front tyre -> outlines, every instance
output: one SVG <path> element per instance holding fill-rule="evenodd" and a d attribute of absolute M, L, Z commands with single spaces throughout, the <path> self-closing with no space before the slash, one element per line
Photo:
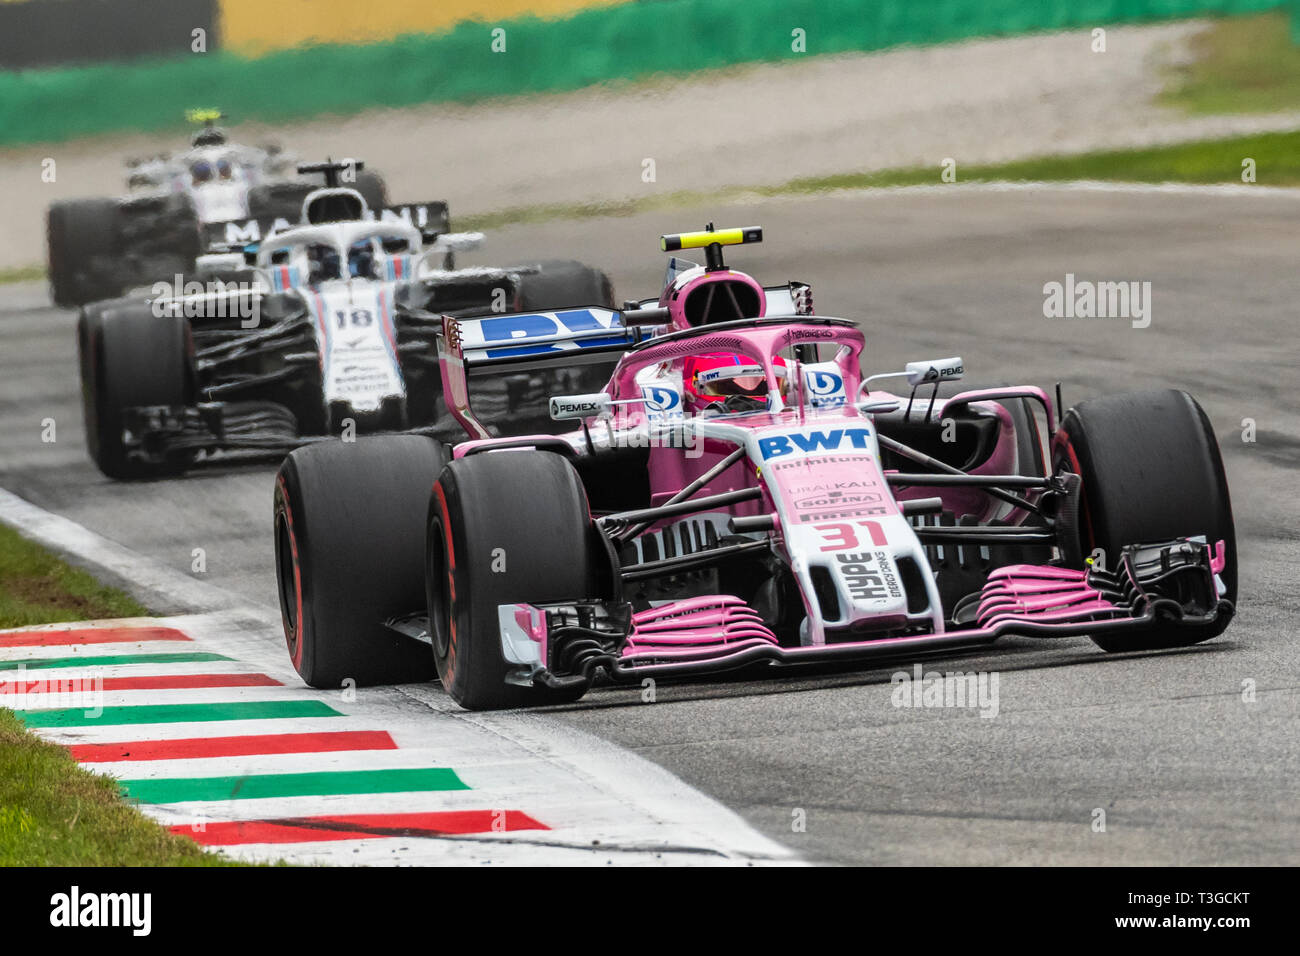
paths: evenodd
<path fill-rule="evenodd" d="M 422 610 L 424 602 L 424 532 L 429 489 L 449 456 L 444 445 L 420 435 L 366 437 L 356 442 L 330 441 L 298 448 L 285 459 L 277 477 L 274 498 L 275 551 L 279 597 L 289 656 L 302 679 L 313 688 L 337 688 L 350 678 L 359 686 L 431 680 L 434 670 L 427 645 L 385 627 L 389 618 Z"/>
<path fill-rule="evenodd" d="M 586 686 L 556 690 L 507 684 L 509 667 L 502 653 L 498 615 L 499 604 L 544 604 L 597 597 L 598 554 L 585 491 L 573 466 L 561 456 L 543 451 L 482 452 L 448 464 L 434 485 L 428 513 L 426 585 L 435 661 L 445 689 L 461 706 L 476 710 L 567 702 L 583 695 Z"/>
<path fill-rule="evenodd" d="M 107 477 L 123 480 L 166 477 L 182 473 L 189 457 L 146 454 L 144 449 L 127 447 L 126 437 L 129 409 L 153 406 L 188 406 L 194 403 L 193 350 L 188 320 L 178 315 L 154 315 L 150 305 L 133 300 L 113 300 L 84 307 L 79 317 L 78 336 L 84 422 L 88 449 L 93 460 Z"/>
<path fill-rule="evenodd" d="M 1235 604 L 1237 596 L 1237 557 L 1234 524 L 1226 478 L 1218 445 L 1205 412 L 1188 393 L 1174 389 L 1109 396 L 1084 402 L 1066 412 L 1054 441 L 1053 458 L 1057 470 L 1073 471 L 1081 476 L 1080 545 L 1085 556 L 1100 548 L 1109 569 L 1114 567 L 1124 546 L 1201 535 L 1213 546 L 1223 540 L 1227 562 L 1220 577 L 1226 589 L 1222 599 Z M 1192 645 L 1217 636 L 1226 628 L 1231 615 L 1222 613 L 1212 624 L 1198 626 L 1160 620 L 1141 632 L 1128 630 L 1093 636 L 1094 643 L 1109 652 L 1157 649 Z"/>

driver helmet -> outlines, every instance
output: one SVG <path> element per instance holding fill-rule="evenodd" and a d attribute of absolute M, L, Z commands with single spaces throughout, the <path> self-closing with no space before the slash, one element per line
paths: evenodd
<path fill-rule="evenodd" d="M 326 244 L 312 244 L 307 250 L 310 270 L 309 275 L 309 282 L 314 284 L 322 281 L 341 278 L 340 259 L 338 252 L 333 246 Z"/>
<path fill-rule="evenodd" d="M 349 248 L 348 261 L 350 275 L 354 277 L 375 278 L 375 265 L 376 259 L 373 245 L 370 239 L 364 239 L 353 243 Z"/>
<path fill-rule="evenodd" d="M 768 386 L 761 364 L 749 357 L 733 353 L 708 353 L 687 358 L 683 366 L 683 384 L 687 407 L 694 413 L 698 414 L 707 410 L 737 412 L 767 409 Z M 784 360 L 778 356 L 773 362 L 782 399 L 786 396 L 787 370 Z"/>
<path fill-rule="evenodd" d="M 200 159 L 191 164 L 190 169 L 193 185 L 198 186 L 212 181 L 214 174 L 214 168 L 212 163 L 206 159 Z"/>
<path fill-rule="evenodd" d="M 194 148 L 223 145 L 228 141 L 224 129 L 209 125 L 196 131 L 192 136 L 191 143 Z"/>

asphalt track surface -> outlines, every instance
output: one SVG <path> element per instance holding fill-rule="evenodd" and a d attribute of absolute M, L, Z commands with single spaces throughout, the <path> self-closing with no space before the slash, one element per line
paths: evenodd
<path fill-rule="evenodd" d="M 1112 390 L 1186 386 L 1203 403 L 1219 437 L 1229 474 L 1242 563 L 1240 614 L 1224 636 L 1194 649 L 1150 654 L 1104 655 L 1088 639 L 1006 639 L 987 651 L 927 661 L 927 670 L 997 672 L 999 715 L 986 720 L 973 710 L 897 708 L 891 702 L 893 665 L 869 670 L 659 685 L 655 704 L 642 703 L 639 690 L 603 689 L 553 715 L 648 757 L 738 812 L 759 829 L 814 861 L 893 864 L 1294 864 L 1300 860 L 1297 615 L 1300 546 L 1294 490 L 1300 474 L 1300 419 L 1297 415 L 1298 197 L 1187 192 L 941 189 L 833 196 L 515 227 L 492 234 L 477 263 L 572 255 L 607 268 L 623 296 L 654 295 L 664 267 L 657 235 L 716 223 L 765 226 L 767 243 L 730 252 L 730 261 L 770 283 L 795 277 L 813 283 L 819 313 L 859 319 L 868 335 L 867 366 L 890 371 L 908 360 L 961 354 L 971 382 L 1063 383 L 1067 404 Z M 72 313 L 52 309 L 41 286 L 0 286 L 0 486 L 181 570 L 204 548 L 207 580 L 265 606 L 275 603 L 270 522 L 273 465 L 211 468 L 174 481 L 124 486 L 102 479 L 83 451 Z M 1151 281 L 1154 309 L 1150 328 L 1136 329 L 1123 319 L 1048 319 L 1042 315 L 1043 285 L 1069 273 L 1081 279 Z M 57 441 L 40 440 L 44 419 L 54 419 Z M 1255 442 L 1242 441 L 1243 418 L 1255 422 Z"/>

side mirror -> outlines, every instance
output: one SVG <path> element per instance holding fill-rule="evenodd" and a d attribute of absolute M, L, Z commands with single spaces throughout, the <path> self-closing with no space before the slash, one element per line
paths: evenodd
<path fill-rule="evenodd" d="M 961 379 L 965 373 L 961 357 L 952 357 L 944 359 L 910 362 L 905 365 L 905 372 L 909 386 L 915 388 L 924 384 L 932 384 L 945 381 L 956 381 Z"/>
<path fill-rule="evenodd" d="M 621 313 L 623 325 L 627 327 L 648 326 L 653 327 L 667 324 L 670 320 L 670 313 L 668 308 L 662 307 L 636 308 L 627 308 Z"/>
<path fill-rule="evenodd" d="M 194 271 L 197 276 L 209 276 L 219 274 L 227 275 L 245 270 L 247 266 L 245 255 L 241 252 L 214 252 L 201 255 L 196 257 Z"/>
<path fill-rule="evenodd" d="M 446 252 L 458 252 L 475 250 L 483 246 L 485 239 L 484 234 L 480 232 L 468 233 L 426 233 L 422 237 L 429 245 L 430 250 Z"/>

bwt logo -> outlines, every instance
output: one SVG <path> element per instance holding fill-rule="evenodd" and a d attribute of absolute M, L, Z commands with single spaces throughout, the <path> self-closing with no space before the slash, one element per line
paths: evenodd
<path fill-rule="evenodd" d="M 806 377 L 808 389 L 814 395 L 822 396 L 834 394 L 842 389 L 843 383 L 841 376 L 830 372 L 817 370 L 807 371 Z"/>
<path fill-rule="evenodd" d="M 678 408 L 681 402 L 680 394 L 672 389 L 656 386 L 644 386 L 642 392 L 645 399 L 644 407 L 650 411 L 663 413 L 673 411 Z"/>
<path fill-rule="evenodd" d="M 805 375 L 806 388 L 811 398 L 811 404 L 815 407 L 827 407 L 843 404 L 844 398 L 842 393 L 844 386 L 843 378 L 839 374 L 821 370 L 808 370 Z"/>
<path fill-rule="evenodd" d="M 810 454 L 827 453 L 837 451 L 847 443 L 854 449 L 867 449 L 871 447 L 868 441 L 871 434 L 870 429 L 863 427 L 812 431 L 806 434 L 798 432 L 759 439 L 758 444 L 761 457 L 766 460 L 799 453 Z"/>
<path fill-rule="evenodd" d="M 488 348 L 488 357 L 561 351 L 567 348 L 597 347 L 624 341 L 622 337 L 598 337 L 559 343 L 544 343 L 530 344 L 529 340 L 572 333 L 603 331 L 615 332 L 621 330 L 613 313 L 606 313 L 608 320 L 602 322 L 602 316 L 592 310 L 582 309 L 543 314 L 514 314 L 482 319 L 478 324 L 485 345 L 518 341 L 519 348 Z"/>

